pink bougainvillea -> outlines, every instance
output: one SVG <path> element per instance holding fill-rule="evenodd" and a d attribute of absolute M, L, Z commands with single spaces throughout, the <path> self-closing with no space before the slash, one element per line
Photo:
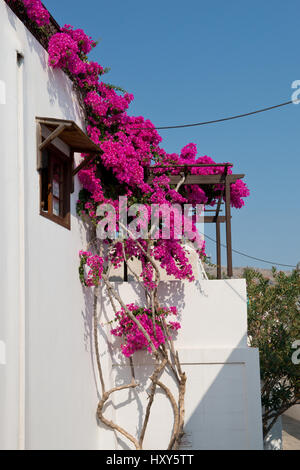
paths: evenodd
<path fill-rule="evenodd" d="M 28 16 L 32 21 L 36 23 L 38 27 L 41 27 L 46 25 L 49 24 L 50 20 L 50 15 L 47 9 L 44 8 L 41 1 L 39 0 L 22 0 L 23 2 L 24 7 Z M 12 4 L 13 3 L 17 0 L 11 0 Z"/>
<path fill-rule="evenodd" d="M 79 255 L 80 257 L 80 269 L 79 267 L 80 278 L 83 284 L 88 287 L 98 286 L 102 276 L 103 270 L 103 258 L 97 255 L 94 255 L 90 252 L 80 251 Z"/>
<path fill-rule="evenodd" d="M 166 308 L 162 308 L 157 313 L 154 326 L 153 324 L 152 313 L 150 309 L 147 309 L 134 304 L 129 304 L 126 307 L 136 318 L 147 332 L 155 348 L 158 349 L 160 345 L 164 344 L 171 333 L 175 333 L 182 327 L 178 321 L 168 321 L 168 317 L 177 315 L 176 307 Z M 146 349 L 151 353 L 151 348 L 145 336 L 134 321 L 129 317 L 125 309 L 123 309 L 115 314 L 115 320 L 118 326 L 110 331 L 113 335 L 122 339 L 121 349 L 124 356 L 130 357 L 137 351 Z M 167 332 L 163 326 L 163 321 L 165 321 L 165 325 Z"/>
<path fill-rule="evenodd" d="M 71 74 L 77 75 L 85 72 L 86 68 L 85 64 L 78 55 L 79 49 L 78 44 L 69 34 L 63 33 L 56 33 L 50 38 L 49 43 L 48 51 L 49 55 L 49 65 L 54 68 L 64 68 L 69 70 Z"/>
<path fill-rule="evenodd" d="M 49 67 L 65 70 L 82 91 L 86 114 L 88 135 L 99 147 L 99 156 L 78 173 L 83 189 L 79 194 L 78 213 L 89 217 L 94 224 L 98 223 L 97 206 L 102 203 L 109 203 L 115 208 L 117 224 L 119 221 L 118 195 L 126 195 L 130 204 L 141 203 L 146 206 L 150 218 L 152 204 L 164 205 L 166 212 L 171 205 L 187 203 L 194 207 L 199 204 L 216 205 L 224 188 L 221 184 L 212 186 L 182 185 L 180 189 L 171 184 L 170 175 L 179 175 L 181 170 L 173 165 L 188 165 L 191 175 L 215 175 L 224 173 L 224 166 L 211 166 L 197 167 L 192 165 L 210 165 L 215 163 L 210 156 L 198 156 L 197 146 L 193 143 L 186 144 L 179 153 L 167 153 L 161 146 L 162 139 L 152 122 L 142 117 L 131 116 L 126 112 L 134 98 L 131 93 L 118 93 L 114 87 L 103 82 L 102 77 L 104 70 L 99 63 L 89 61 L 87 56 L 97 43 L 81 29 L 76 29 L 70 25 L 66 25 L 58 32 L 49 37 Z M 99 285 L 106 261 L 110 261 L 115 269 L 124 262 L 124 253 L 127 258 L 135 257 L 140 260 L 142 267 L 141 279 L 148 292 L 157 288 L 157 282 L 153 266 L 145 255 L 145 249 L 167 274 L 181 280 L 193 281 L 194 277 L 187 250 L 182 242 L 176 235 L 177 227 L 185 224 L 185 216 L 178 210 L 174 210 L 171 219 L 169 239 L 156 238 L 148 247 L 146 240 L 127 239 L 124 243 L 114 243 L 105 259 L 90 252 L 80 252 L 80 277 L 83 284 L 90 287 Z M 118 326 L 111 333 L 123 338 L 122 352 L 127 356 L 131 356 L 135 350 L 149 348 L 144 336 L 122 310 L 117 315 Z M 162 326 L 162 315 L 166 317 L 173 311 L 161 311 L 153 328 L 151 312 L 133 305 L 127 306 L 136 316 L 147 331 L 157 348 L 166 341 Z M 50 15 L 39 0 L 22 0 L 29 18 L 40 27 L 49 24 Z M 244 204 L 244 199 L 249 196 L 249 190 L 243 181 L 237 180 L 231 187 L 231 203 L 234 208 L 241 208 Z M 194 220 L 188 234 L 200 257 L 205 255 L 205 245 L 197 231 Z M 169 322 L 169 328 L 176 331 L 180 328 L 179 322 Z M 150 183 L 148 179 L 150 166 L 154 167 L 154 176 Z M 158 235 L 162 235 L 165 227 L 159 226 Z M 233 173 L 228 166 L 228 174 Z"/>
<path fill-rule="evenodd" d="M 64 33 L 68 34 L 77 44 L 80 51 L 85 55 L 86 55 L 96 46 L 96 42 L 90 37 L 86 35 L 84 31 L 81 29 L 74 29 L 73 26 L 69 25 L 65 25 L 62 29 L 61 27 L 61 32 Z"/>

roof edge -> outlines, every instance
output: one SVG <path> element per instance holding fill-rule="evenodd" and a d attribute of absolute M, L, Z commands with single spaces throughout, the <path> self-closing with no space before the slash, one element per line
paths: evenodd
<path fill-rule="evenodd" d="M 49 12 L 50 17 L 50 21 L 49 25 L 44 26 L 43 29 L 39 28 L 36 23 L 29 19 L 25 9 L 22 1 L 18 0 L 13 1 L 9 0 L 3 0 L 7 5 L 20 20 L 47 52 L 48 48 L 49 37 L 58 32 L 60 32 L 60 27 L 47 8 L 43 3 L 43 7 Z"/>

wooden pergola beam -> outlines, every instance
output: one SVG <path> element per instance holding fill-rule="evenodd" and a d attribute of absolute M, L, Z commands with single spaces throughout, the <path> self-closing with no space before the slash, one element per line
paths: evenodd
<path fill-rule="evenodd" d="M 224 184 L 224 175 L 221 174 L 217 175 L 187 175 L 184 185 L 203 185 Z M 236 174 L 232 175 L 228 175 L 229 184 L 235 183 L 238 179 L 242 179 L 246 176 L 243 174 Z M 177 185 L 181 181 L 182 177 L 181 175 L 171 175 L 169 177 L 171 185 Z M 152 182 L 155 177 L 156 176 L 152 175 L 148 177 L 147 182 L 148 184 L 152 183 Z"/>
<path fill-rule="evenodd" d="M 205 216 L 203 217 L 204 223 L 216 223 L 216 217 L 214 216 Z M 219 216 L 217 219 L 218 222 L 219 220 L 219 223 L 225 223 L 226 221 L 226 216 Z M 200 217 L 200 222 L 201 220 L 201 215 Z"/>

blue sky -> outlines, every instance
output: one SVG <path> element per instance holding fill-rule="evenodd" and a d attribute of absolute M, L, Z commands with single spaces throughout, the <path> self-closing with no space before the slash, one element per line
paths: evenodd
<path fill-rule="evenodd" d="M 277 104 L 291 99 L 291 85 L 294 80 L 300 80 L 299 33 L 300 4 L 297 0 L 245 1 L 160 0 L 116 0 L 112 2 L 97 0 L 44 0 L 45 4 L 58 22 L 62 25 L 67 23 L 82 28 L 95 39 L 101 39 L 91 58 L 112 69 L 105 77 L 106 81 L 122 87 L 136 96 L 129 113 L 147 117 L 157 126 L 172 125 L 216 119 Z M 177 152 L 189 142 L 197 143 L 199 155 L 209 155 L 218 162 L 231 161 L 235 166 L 235 172 L 244 173 L 251 193 L 245 208 L 233 211 L 233 247 L 254 256 L 284 264 L 296 264 L 300 259 L 299 239 L 300 229 L 300 106 L 295 104 L 255 116 L 221 124 L 185 129 L 161 131 L 164 148 L 170 152 Z M 234 266 L 252 265 L 268 268 L 267 264 L 252 261 L 234 254 Z M 207 252 L 214 256 L 215 245 L 207 240 Z M 214 237 L 214 226 L 206 226 L 206 233 Z"/>

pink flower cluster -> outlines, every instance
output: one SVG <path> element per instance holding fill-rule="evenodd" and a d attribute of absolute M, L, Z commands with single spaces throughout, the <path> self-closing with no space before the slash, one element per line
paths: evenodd
<path fill-rule="evenodd" d="M 101 158 L 103 163 L 106 168 L 111 168 L 119 181 L 132 186 L 140 184 L 144 181 L 144 171 L 137 158 L 135 158 L 136 152 L 132 144 L 113 140 L 112 138 L 101 143 L 101 150 L 103 151 Z"/>
<path fill-rule="evenodd" d="M 105 118 L 109 118 L 111 116 L 115 117 L 117 114 L 122 113 L 126 110 L 133 99 L 133 95 L 127 93 L 123 96 L 119 96 L 114 90 L 107 85 L 101 82 L 102 83 L 96 85 L 97 91 L 94 90 L 87 93 L 85 100 L 85 103 L 96 118 L 102 120 L 105 116 Z M 96 63 L 93 63 L 93 68 L 96 68 Z M 115 120 L 112 121 L 115 123 Z"/>
<path fill-rule="evenodd" d="M 167 274 L 171 276 L 173 275 L 176 279 L 194 281 L 194 277 L 192 267 L 187 256 L 186 250 L 184 248 L 178 241 L 174 240 L 158 240 L 158 241 L 154 249 L 154 253 L 155 259 L 160 261 L 161 267 L 165 269 Z"/>
<path fill-rule="evenodd" d="M 98 286 L 100 281 L 102 277 L 104 260 L 101 256 L 95 255 L 88 251 L 80 251 L 79 255 L 81 260 L 80 265 L 80 276 L 82 284 L 88 287 Z M 86 272 L 86 266 L 90 269 Z"/>
<path fill-rule="evenodd" d="M 83 79 L 78 77 L 78 83 L 81 87 L 88 86 L 86 87 L 97 86 L 99 79 L 99 75 L 103 73 L 103 68 L 95 62 L 89 63 L 85 61 L 85 57 L 92 49 L 96 44 L 90 37 L 86 35 L 82 29 L 75 29 L 69 25 L 65 25 L 61 30 L 61 32 L 55 34 L 50 38 L 48 47 L 49 59 L 49 65 L 55 68 L 64 68 L 76 76 L 83 75 Z"/>
<path fill-rule="evenodd" d="M 67 33 L 78 45 L 79 50 L 85 55 L 86 55 L 96 46 L 96 42 L 90 37 L 86 35 L 84 31 L 81 29 L 74 29 L 73 26 L 69 25 L 65 25 L 61 30 L 62 33 Z"/>
<path fill-rule="evenodd" d="M 124 309 L 116 313 L 115 321 L 117 321 L 118 325 L 117 327 L 111 330 L 111 334 L 124 340 L 121 345 L 121 349 L 124 356 L 131 357 L 136 351 L 143 350 L 148 350 L 151 354 L 152 350 L 144 334 L 139 329 L 136 323 L 129 317 Z M 126 306 L 129 311 L 133 314 L 147 332 L 156 349 L 158 349 L 161 344 L 164 344 L 167 338 L 162 326 L 162 320 L 167 318 L 170 315 L 177 315 L 176 307 L 166 308 L 161 308 L 156 316 L 155 327 L 153 326 L 152 311 L 134 304 L 131 304 Z M 167 328 L 175 332 L 177 332 L 181 327 L 180 323 L 176 321 L 169 321 L 167 324 Z"/>
<path fill-rule="evenodd" d="M 82 88 L 90 89 L 96 86 L 99 80 L 99 76 L 103 74 L 103 67 L 99 64 L 96 62 L 91 62 L 89 63 L 85 63 L 85 72 L 83 78 L 78 77 L 77 79 L 78 81 L 78 85 Z"/>
<path fill-rule="evenodd" d="M 77 75 L 85 72 L 85 65 L 78 55 L 79 49 L 77 42 L 67 33 L 56 33 L 50 38 L 48 50 L 49 56 L 49 65 L 54 68 L 64 68 L 69 70 L 72 74 Z"/>
<path fill-rule="evenodd" d="M 248 197 L 250 194 L 250 192 L 246 184 L 241 180 L 237 180 L 236 182 L 231 185 L 231 202 L 234 208 L 242 208 L 245 204 L 244 198 Z"/>
<path fill-rule="evenodd" d="M 40 27 L 47 25 L 50 21 L 50 15 L 48 11 L 43 6 L 41 1 L 39 0 L 22 0 L 28 17 Z M 14 2 L 16 0 L 10 0 Z"/>
<path fill-rule="evenodd" d="M 91 202 L 95 203 L 104 202 L 104 198 L 103 191 L 100 179 L 96 177 L 96 165 L 91 165 L 85 168 L 79 172 L 79 179 L 81 183 L 86 190 L 90 192 L 91 196 Z"/>

